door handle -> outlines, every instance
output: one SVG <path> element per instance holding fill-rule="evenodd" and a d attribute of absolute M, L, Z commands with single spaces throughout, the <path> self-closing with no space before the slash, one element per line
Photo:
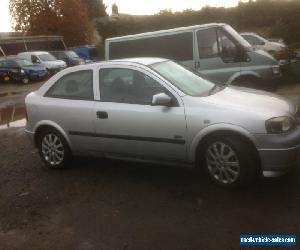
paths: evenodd
<path fill-rule="evenodd" d="M 108 113 L 104 111 L 97 111 L 96 114 L 98 119 L 107 119 L 108 117 Z"/>

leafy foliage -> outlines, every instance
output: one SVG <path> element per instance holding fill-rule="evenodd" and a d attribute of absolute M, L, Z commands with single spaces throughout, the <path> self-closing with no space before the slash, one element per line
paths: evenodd
<path fill-rule="evenodd" d="M 100 17 L 104 17 L 107 16 L 106 9 L 107 8 L 104 4 L 102 0 L 85 0 L 84 2 L 87 7 L 88 12 L 90 20 L 94 20 Z"/>
<path fill-rule="evenodd" d="M 103 22 L 99 21 L 96 27 L 104 39 L 109 37 L 125 35 L 184 26 L 188 26 L 213 22 L 222 22 L 230 24 L 239 31 L 254 31 L 266 36 L 272 36 L 284 38 L 288 42 L 300 42 L 300 36 L 299 22 L 300 18 L 300 0 L 287 0 L 283 1 L 277 0 L 257 0 L 246 2 L 240 1 L 237 7 L 228 8 L 216 7 L 210 7 L 206 6 L 199 11 L 188 10 L 173 13 L 169 10 L 164 10 L 155 15 L 149 16 L 141 16 L 121 17 L 116 20 L 112 20 Z"/>
<path fill-rule="evenodd" d="M 31 35 L 63 35 L 68 45 L 84 44 L 88 42 L 91 36 L 92 30 L 88 13 L 87 7 L 82 0 L 10 0 L 10 11 L 13 18 L 16 30 L 26 32 Z"/>

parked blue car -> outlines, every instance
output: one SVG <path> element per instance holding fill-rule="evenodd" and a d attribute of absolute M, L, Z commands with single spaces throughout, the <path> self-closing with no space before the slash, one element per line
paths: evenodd
<path fill-rule="evenodd" d="M 15 58 L 6 58 L 8 59 L 1 60 L 0 63 L 0 81 L 10 81 L 21 82 L 26 84 L 30 82 L 30 81 L 39 80 L 45 79 L 48 75 L 47 71 L 45 67 L 41 65 L 35 65 L 28 61 L 23 59 Z"/>
<path fill-rule="evenodd" d="M 79 55 L 75 52 L 71 50 L 67 50 L 65 51 L 52 51 L 48 52 L 51 53 L 56 59 L 65 61 L 68 67 L 85 64 L 85 60 L 79 57 Z"/>
<path fill-rule="evenodd" d="M 88 45 L 87 46 L 77 47 L 70 48 L 75 52 L 82 58 L 88 62 L 93 62 L 100 61 L 100 57 L 99 52 L 96 46 Z"/>

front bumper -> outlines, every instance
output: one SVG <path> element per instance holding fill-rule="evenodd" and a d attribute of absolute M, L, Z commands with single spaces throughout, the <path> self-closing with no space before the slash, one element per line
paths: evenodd
<path fill-rule="evenodd" d="M 261 162 L 261 166 L 263 171 L 285 171 L 295 167 L 300 166 L 300 126 L 298 128 L 289 133 L 285 134 L 270 134 L 256 135 L 257 140 L 258 144 L 258 150 Z"/>

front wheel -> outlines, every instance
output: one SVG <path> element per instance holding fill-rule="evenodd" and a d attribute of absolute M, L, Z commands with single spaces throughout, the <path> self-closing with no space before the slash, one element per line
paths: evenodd
<path fill-rule="evenodd" d="M 236 136 L 224 136 L 220 135 L 218 136 L 214 136 L 210 138 L 206 141 L 201 153 L 202 157 L 202 161 L 201 162 L 206 172 L 211 179 L 218 184 L 222 186 L 229 187 L 233 187 L 238 186 L 247 182 L 255 177 L 258 172 L 258 165 L 252 148 L 245 141 L 235 137 Z"/>
<path fill-rule="evenodd" d="M 43 161 L 47 167 L 55 169 L 57 169 L 65 167 L 68 163 L 71 157 L 71 152 L 67 143 L 65 139 L 60 133 L 53 129 L 49 129 L 42 131 L 40 135 L 38 137 L 38 148 L 40 156 Z"/>
<path fill-rule="evenodd" d="M 24 84 L 28 84 L 29 83 L 29 79 L 26 77 L 22 79 L 22 83 Z"/>

